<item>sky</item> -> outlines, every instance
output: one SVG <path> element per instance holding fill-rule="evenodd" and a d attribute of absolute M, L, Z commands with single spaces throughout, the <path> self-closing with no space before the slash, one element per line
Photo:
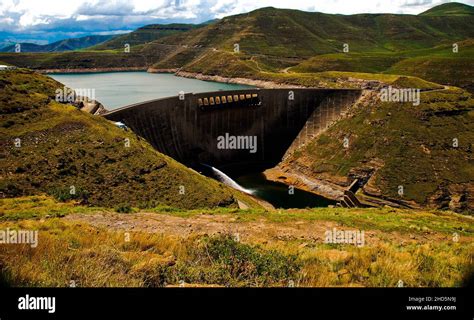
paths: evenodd
<path fill-rule="evenodd" d="M 368 13 L 392 13 L 417 14 L 437 5 L 451 1 L 440 0 L 298 0 L 0 0 L 0 43 L 21 41 L 38 43 L 42 44 L 67 38 L 78 37 L 94 34 L 116 34 L 128 32 L 147 24 L 180 22 L 187 23 L 199 23 L 225 16 L 247 12 L 263 7 L 273 6 L 279 8 L 299 9 L 305 11 L 345 14 Z M 474 0 L 460 0 L 459 2 L 474 5 Z"/>

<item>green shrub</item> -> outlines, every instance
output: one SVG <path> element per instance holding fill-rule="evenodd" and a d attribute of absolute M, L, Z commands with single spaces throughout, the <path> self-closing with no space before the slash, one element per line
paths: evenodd
<path fill-rule="evenodd" d="M 235 241 L 230 235 L 211 238 L 205 241 L 205 249 L 214 263 L 224 270 L 232 278 L 238 281 L 242 281 L 248 284 L 253 281 L 257 283 L 277 282 L 284 279 L 290 278 L 299 268 L 296 260 L 296 256 L 286 256 L 274 250 L 267 251 L 262 249 L 258 246 L 253 246 Z"/>
<path fill-rule="evenodd" d="M 81 202 L 82 204 L 86 204 L 88 203 L 89 193 L 87 190 L 80 188 L 75 188 L 75 190 L 71 190 L 71 189 L 72 188 L 69 187 L 65 188 L 53 188 L 47 193 L 51 195 L 59 201 L 64 202 L 72 200 L 77 200 Z"/>
<path fill-rule="evenodd" d="M 118 206 L 115 209 L 116 212 L 121 213 L 132 213 L 133 211 L 133 209 L 129 206 L 131 205 L 126 204 L 122 204 Z"/>
<path fill-rule="evenodd" d="M 168 284 L 176 284 L 182 281 L 187 283 L 208 284 L 237 287 L 260 286 L 286 286 L 289 280 L 295 280 L 301 267 L 296 255 L 286 255 L 274 250 L 266 250 L 257 245 L 244 244 L 237 241 L 230 235 L 219 235 L 196 240 L 188 245 L 183 259 L 179 259 L 175 264 L 158 267 L 154 270 L 143 275 L 147 286 L 162 286 Z"/>

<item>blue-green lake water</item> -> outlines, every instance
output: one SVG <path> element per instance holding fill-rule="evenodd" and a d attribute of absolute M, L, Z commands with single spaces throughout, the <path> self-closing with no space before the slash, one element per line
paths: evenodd
<path fill-rule="evenodd" d="M 49 75 L 56 80 L 73 89 L 95 89 L 95 99 L 104 105 L 106 109 L 111 110 L 131 104 L 160 98 L 178 95 L 181 90 L 187 93 L 196 93 L 223 90 L 233 90 L 251 88 L 251 86 L 221 83 L 178 77 L 173 74 L 148 73 L 144 72 L 120 72 L 57 74 Z"/>

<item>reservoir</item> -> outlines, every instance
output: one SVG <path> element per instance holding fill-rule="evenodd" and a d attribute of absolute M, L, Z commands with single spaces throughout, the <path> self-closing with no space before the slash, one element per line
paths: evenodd
<path fill-rule="evenodd" d="M 186 93 L 197 93 L 222 90 L 233 90 L 253 88 L 252 86 L 205 81 L 180 77 L 173 74 L 157 73 L 150 73 L 143 71 L 137 72 L 115 72 L 93 73 L 82 73 L 50 74 L 49 76 L 56 80 L 73 89 L 95 89 L 95 99 L 104 105 L 105 109 L 112 110 L 124 106 L 149 100 L 179 95 L 180 90 Z"/>

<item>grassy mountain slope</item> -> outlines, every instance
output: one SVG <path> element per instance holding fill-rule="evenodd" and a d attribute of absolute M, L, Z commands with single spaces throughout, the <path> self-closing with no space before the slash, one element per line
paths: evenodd
<path fill-rule="evenodd" d="M 198 25 L 188 24 L 168 24 L 164 25 L 158 24 L 153 24 L 144 26 L 132 32 L 122 35 L 115 37 L 115 38 L 100 44 L 94 47 L 93 49 L 98 50 L 108 50 L 119 49 L 123 50 L 125 44 L 129 44 L 131 46 L 135 46 L 143 44 L 177 33 L 185 32 L 193 29 L 199 27 Z"/>
<path fill-rule="evenodd" d="M 381 14 L 365 14 L 346 16 L 268 8 L 264 8 L 245 14 L 228 17 L 215 24 L 196 30 L 163 38 L 151 44 L 176 44 L 187 47 L 178 54 L 172 53 L 156 63 L 154 68 L 171 68 L 182 67 L 182 70 L 215 75 L 248 77 L 261 72 L 295 72 L 299 73 L 333 71 L 368 72 L 402 74 L 423 77 L 430 81 L 469 88 L 469 83 L 474 80 L 473 68 L 459 68 L 459 65 L 472 65 L 472 40 L 474 33 L 470 27 L 474 22 L 474 16 L 446 16 L 440 17 Z M 459 45 L 459 52 L 453 53 L 453 42 Z M 343 52 L 343 44 L 349 44 L 349 52 Z M 234 52 L 234 44 L 239 44 L 240 53 Z M 408 68 L 413 61 L 414 67 Z"/>
<path fill-rule="evenodd" d="M 39 69 L 79 69 L 84 68 L 88 69 L 101 68 L 140 68 L 145 69 L 150 62 L 158 60 L 164 57 L 171 52 L 172 48 L 163 47 L 163 50 L 150 52 L 145 50 L 137 52 L 133 50 L 129 53 L 105 50 L 99 51 L 78 51 L 68 52 L 36 53 L 6 53 L 0 54 L 2 61 L 22 68 Z"/>
<path fill-rule="evenodd" d="M 236 206 L 238 197 L 250 205 L 254 205 L 253 200 L 212 180 L 202 176 L 154 150 L 150 145 L 130 132 L 124 131 L 105 119 L 85 113 L 72 106 L 58 103 L 54 99 L 56 89 L 64 86 L 50 78 L 25 70 L 0 72 L 0 111 L 2 159 L 0 193 L 2 197 L 8 197 L 44 193 L 51 194 L 62 200 L 73 199 L 93 205 L 112 207 L 121 205 L 147 207 L 162 205 L 185 208 L 192 208 L 222 206 Z M 22 142 L 18 148 L 14 143 L 17 138 Z M 184 186 L 184 194 L 180 194 L 180 186 Z M 70 194 L 72 185 L 76 193 Z M 130 145 L 126 146 L 128 140 Z"/>
<path fill-rule="evenodd" d="M 350 44 L 350 51 L 361 52 L 384 51 L 388 52 L 412 49 L 427 48 L 457 40 L 463 40 L 474 35 L 473 31 L 468 27 L 472 21 L 471 17 L 445 17 L 441 18 L 404 15 L 379 14 L 337 15 L 283 9 L 263 8 L 244 14 L 227 17 L 216 23 L 203 28 L 161 39 L 159 43 L 171 43 L 213 47 L 225 50 L 232 51 L 234 43 L 238 43 L 242 52 L 256 55 L 261 54 L 271 56 L 307 58 L 319 54 L 342 52 L 344 43 Z"/>
<path fill-rule="evenodd" d="M 472 92 L 474 79 L 474 39 L 457 42 L 458 48 L 458 52 L 453 52 L 453 44 L 441 45 L 433 48 L 389 53 L 366 53 L 354 52 L 319 55 L 304 61 L 297 65 L 288 69 L 288 72 L 307 73 L 321 72 L 329 70 L 338 71 L 365 72 L 392 74 L 409 75 L 419 77 L 427 80 L 450 85 L 460 86 Z"/>
<path fill-rule="evenodd" d="M 54 52 L 71 51 L 91 47 L 98 44 L 108 40 L 114 37 L 113 35 L 93 35 L 85 37 L 66 39 L 54 42 L 49 44 L 43 45 L 39 45 L 31 43 L 21 43 L 21 52 Z M 15 52 L 15 45 L 11 45 L 0 49 L 1 52 Z"/>
<path fill-rule="evenodd" d="M 424 16 L 447 16 L 452 15 L 456 16 L 463 15 L 474 15 L 474 8 L 471 6 L 465 4 L 453 2 L 454 3 L 447 3 L 437 6 L 426 11 L 420 14 Z"/>
<path fill-rule="evenodd" d="M 474 92 L 474 39 L 471 39 L 457 43 L 459 50 L 457 54 L 452 52 L 452 46 L 436 48 L 433 52 L 428 55 L 414 54 L 392 65 L 385 73 L 405 74 L 419 77 L 440 83 L 459 86 L 471 92 Z"/>

